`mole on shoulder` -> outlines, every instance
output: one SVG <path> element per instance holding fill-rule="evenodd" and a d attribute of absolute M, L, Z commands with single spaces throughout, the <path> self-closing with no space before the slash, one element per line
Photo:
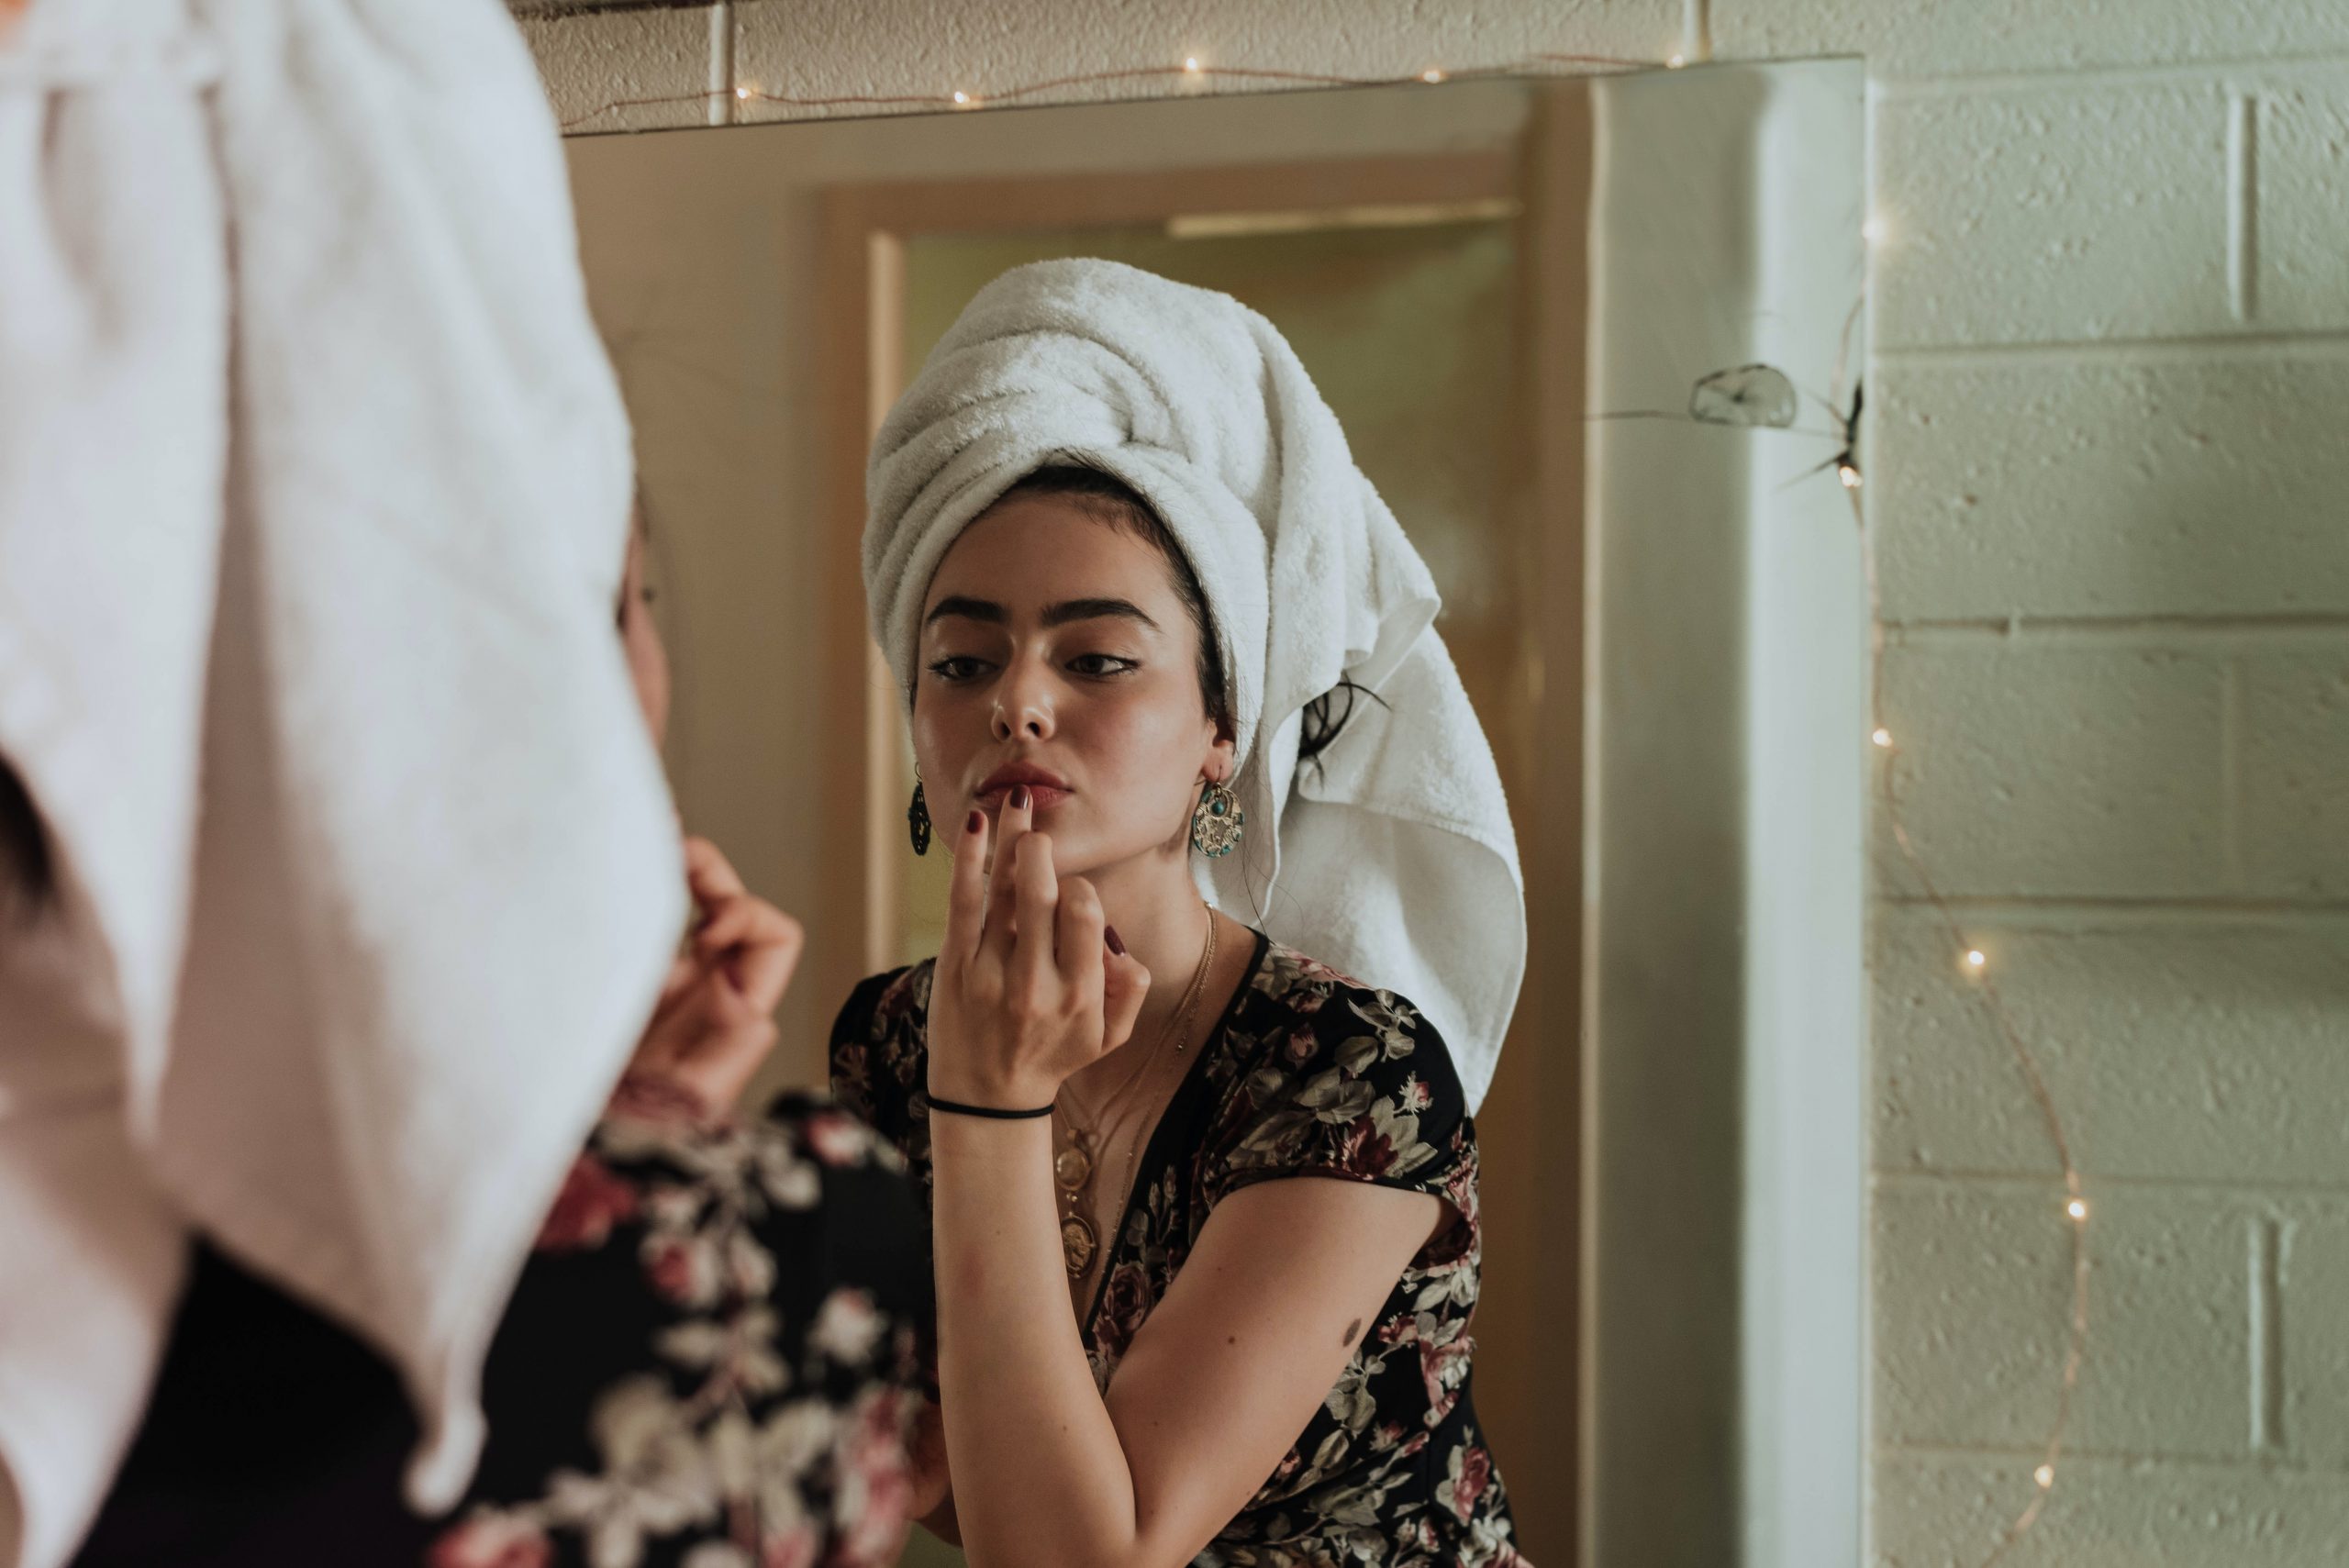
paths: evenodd
<path fill-rule="evenodd" d="M 1341 1340 L 1341 1345 L 1350 1346 L 1353 1343 L 1362 1327 L 1362 1319 L 1356 1318 L 1348 1327 Z"/>

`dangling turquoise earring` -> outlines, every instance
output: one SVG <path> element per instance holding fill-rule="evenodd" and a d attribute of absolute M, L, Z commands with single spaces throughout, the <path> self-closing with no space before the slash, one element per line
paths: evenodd
<path fill-rule="evenodd" d="M 1229 784 L 1209 781 L 1194 813 L 1191 836 L 1192 846 L 1211 858 L 1221 858 L 1235 850 L 1244 830 L 1244 813 Z"/>
<path fill-rule="evenodd" d="M 917 856 L 925 856 L 932 838 L 933 825 L 927 806 L 922 784 L 918 778 L 909 806 L 906 814 L 912 847 Z"/>

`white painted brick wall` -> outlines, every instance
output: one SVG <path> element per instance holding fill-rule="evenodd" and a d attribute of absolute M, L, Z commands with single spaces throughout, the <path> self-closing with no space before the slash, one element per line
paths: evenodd
<path fill-rule="evenodd" d="M 2027 1451 L 2043 1440 L 2055 1413 L 2070 1291 L 2070 1253 L 2060 1184 L 1909 1176 L 1881 1183 L 1876 1197 L 1874 1280 L 1877 1334 L 1912 1351 L 1884 1364 L 1876 1390 L 1876 1439 L 1885 1444 Z M 2083 1377 L 2071 1418 L 2069 1440 L 2084 1452 L 2220 1459 L 2245 1457 L 2252 1450 L 2243 1384 L 2250 1334 L 2243 1309 L 2249 1214 L 2228 1197 L 2134 1185 L 2101 1191 L 2094 1211 L 2099 1286 L 2092 1367 L 2160 1365 L 2160 1378 Z"/>
<path fill-rule="evenodd" d="M 2349 446 L 2342 418 L 2349 405 L 2349 354 L 2320 343 L 2157 351 L 2123 344 L 2099 351 L 1907 357 L 1884 365 L 1874 386 L 1872 498 L 1882 532 L 1887 613 L 1907 622 L 1972 617 L 2349 616 L 2349 553 L 2341 544 L 2349 507 Z"/>
<path fill-rule="evenodd" d="M 2349 21 L 2336 0 L 1711 0 L 1709 24 L 1715 53 L 1721 58 L 1764 59 L 1834 53 L 1865 56 L 1879 81 L 1926 78 L 1977 81 L 2008 72 L 2059 78 L 2101 69 L 2301 58 L 2349 50 Z"/>
<path fill-rule="evenodd" d="M 1874 80 L 1875 206 L 1888 226 L 1876 262 L 1869 502 L 1893 632 L 1884 679 L 1917 837 L 2046 1062 L 2090 1186 L 2095 1327 L 2074 1430 L 2079 1448 L 2011 1568 L 2313 1568 L 2349 1562 L 2349 3 L 2328 0 L 1716 0 L 1697 6 L 1722 59 L 1865 54 Z M 1972 1568 L 2027 1494 L 2062 1349 L 2066 1237 L 2037 1113 L 1931 920 L 1887 854 L 1875 949 L 1875 1562 L 1884 1568 Z M 1184 55 L 1286 69 L 1394 73 L 1557 50 L 1658 57 L 1677 46 L 1682 0 L 1141 0 L 1108 8 L 1082 0 L 741 0 L 729 34 L 739 79 L 807 96 L 993 85 Z M 701 92 L 711 73 L 708 15 L 690 8 L 530 21 L 553 97 L 567 118 L 616 98 Z M 595 127 L 702 123 L 699 103 L 599 117 Z"/>
<path fill-rule="evenodd" d="M 2349 73 L 2335 66 L 2279 80 L 2261 94 L 2258 128 L 2260 272 L 2257 305 L 2260 324 L 2268 330 L 2339 331 L 2349 328 L 2349 201 L 2343 201 L 2349 177 Z"/>
<path fill-rule="evenodd" d="M 2213 83 L 2187 78 L 2143 82 L 2041 83 L 2021 90 L 1967 91 L 1965 83 L 1933 84 L 1884 98 L 1876 119 L 1878 211 L 1889 230 L 1880 259 L 1874 323 L 1878 349 L 2087 339 L 2228 328 L 2226 99 Z"/>
<path fill-rule="evenodd" d="M 2280 896 L 2349 900 L 2349 638 L 2332 637 L 2319 646 L 2292 645 L 2244 666 L 2241 764 L 2245 873 L 2253 888 Z M 2349 550 L 2349 507 L 2335 513 L 2343 548 Z"/>
<path fill-rule="evenodd" d="M 2311 1566 L 2349 1558 L 2349 252 L 2343 231 L 2347 9 L 2328 34 L 2260 39 L 2260 26 L 2315 21 L 2275 6 L 2034 6 L 2070 22 L 2113 69 L 2066 72 L 2024 59 L 1932 61 L 1891 46 L 1875 118 L 1877 203 L 1889 228 L 1876 282 L 1876 409 L 1869 494 L 1892 632 L 1882 675 L 1913 835 L 2045 1067 L 2091 1195 L 2092 1335 L 2056 1495 L 2012 1563 Z M 2026 1496 L 2061 1363 L 2069 1249 L 2042 1119 L 1949 937 L 1885 843 L 1875 956 L 1875 1559 L 1887 1566 L 1975 1562 Z"/>
<path fill-rule="evenodd" d="M 2082 1461 L 2067 1468 L 2062 1502 L 2019 1549 L 1999 1561 L 2002 1568 L 2330 1568 L 2343 1561 L 2340 1543 L 2349 1540 L 2349 1492 L 2337 1476 L 2275 1468 L 2131 1459 Z M 1984 1554 L 1971 1544 L 1994 1540 L 2010 1520 L 2014 1495 L 2030 1487 L 2033 1460 L 1910 1451 L 1887 1456 L 1878 1473 L 1876 1561 L 1883 1568 L 1976 1568 Z"/>
<path fill-rule="evenodd" d="M 2306 1463 L 2335 1473 L 2349 1466 L 2349 1201 L 2336 1200 L 2299 1205 L 2283 1219 L 2279 1246 L 2283 1278 L 2282 1360 L 2292 1374 L 2279 1390 L 2280 1428 L 2284 1446 Z M 2349 1544 L 2349 1532 L 2336 1540 Z"/>
<path fill-rule="evenodd" d="M 2349 1097 L 2311 1090 L 2311 1067 L 2340 1059 L 2349 1009 L 2349 917 L 2042 906 L 1969 915 L 1967 936 L 1994 959 L 2000 995 L 2038 1053 L 2082 1167 L 2097 1178 L 2293 1189 L 2340 1183 Z M 2002 1039 L 1984 1025 L 1977 979 L 1959 962 L 1936 915 L 1913 906 L 1886 909 L 1879 917 L 1873 1023 L 1876 1164 L 1883 1173 L 1995 1176 L 2043 1173 L 2048 1167 L 2043 1123 Z"/>
<path fill-rule="evenodd" d="M 1879 210 L 1893 237 L 1882 258 L 1876 317 L 1878 349 L 2343 329 L 2349 317 L 2349 214 L 2339 198 L 2349 145 L 2349 69 L 2332 66 L 2139 73 L 1971 85 L 1962 79 L 1888 87 L 1876 119 Z"/>
<path fill-rule="evenodd" d="M 673 100 L 706 92 L 710 83 L 712 27 L 703 9 L 686 8 L 520 17 L 521 26 L 540 64 L 558 118 L 592 132 L 640 130 L 707 122 L 704 103 L 657 102 L 628 104 L 626 100 Z"/>
<path fill-rule="evenodd" d="M 1902 747 L 1897 768 L 1908 829 L 1946 895 L 1967 896 L 2185 896 L 2228 883 L 2225 739 L 2229 661 L 2209 651 L 2069 632 L 2039 636 L 2025 632 L 1922 634 L 1917 642 L 1897 638 L 1886 650 L 1882 674 L 1884 717 Z M 1879 834 L 1880 855 L 1891 856 L 1888 834 Z"/>

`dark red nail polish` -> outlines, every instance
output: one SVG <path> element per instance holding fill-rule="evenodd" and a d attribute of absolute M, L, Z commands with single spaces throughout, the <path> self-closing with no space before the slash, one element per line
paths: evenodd
<path fill-rule="evenodd" d="M 1009 798 L 1009 804 L 1015 810 L 1028 810 L 1030 803 L 1030 792 L 1026 784 L 1017 784 L 1012 789 Z"/>
<path fill-rule="evenodd" d="M 985 824 L 984 813 L 978 809 L 974 808 L 970 811 L 966 819 L 965 829 L 966 834 L 976 834 L 981 831 Z"/>
<path fill-rule="evenodd" d="M 1114 927 L 1105 927 L 1105 940 L 1111 952 L 1119 956 L 1125 956 L 1127 950 Z"/>

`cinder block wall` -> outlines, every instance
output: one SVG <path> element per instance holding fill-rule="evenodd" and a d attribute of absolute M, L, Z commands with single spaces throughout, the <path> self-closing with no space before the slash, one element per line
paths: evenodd
<path fill-rule="evenodd" d="M 1883 682 L 1914 834 L 2044 1062 L 2090 1184 L 2095 1333 L 2055 1499 L 2015 1563 L 2295 1568 L 2349 1562 L 2349 5 L 2341 0 L 1139 0 L 1110 8 L 1081 0 L 746 0 L 726 6 L 525 14 L 558 109 L 583 130 L 707 123 L 702 106 L 598 106 L 740 82 L 805 96 L 974 89 L 1197 54 L 1249 66 L 1378 75 L 1560 52 L 1751 59 L 1855 53 L 1869 60 L 1876 250 L 1868 498 L 1890 627 Z M 1887 846 L 1875 920 L 1874 1562 L 1890 1568 L 1971 1564 L 2027 1491 L 2052 1407 L 2068 1284 L 2065 1236 L 2038 1111 Z"/>
<path fill-rule="evenodd" d="M 2349 6 L 2041 0 L 2030 5 L 1873 6 L 1849 18 L 1876 76 L 1872 189 L 1885 232 L 1876 285 L 1872 513 L 1891 629 L 1883 675 L 1913 833 L 2044 1065 L 2089 1183 L 2092 1340 L 2055 1497 L 2019 1562 L 2307 1566 L 2349 1562 Z M 1931 919 L 1887 856 L 1875 929 L 1874 1555 L 1887 1565 L 1956 1562 L 2028 1493 L 2053 1406 L 2069 1255 L 2038 1111 Z M 1717 12 L 1723 49 L 1841 48 L 1830 13 L 1778 4 L 1752 29 Z"/>

